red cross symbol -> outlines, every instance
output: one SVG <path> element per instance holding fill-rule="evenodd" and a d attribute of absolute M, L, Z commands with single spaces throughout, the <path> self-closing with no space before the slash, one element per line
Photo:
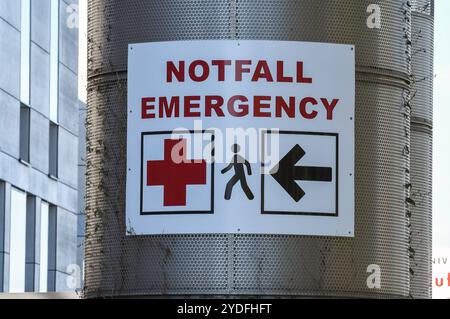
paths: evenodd
<path fill-rule="evenodd" d="M 205 160 L 187 160 L 186 155 L 186 139 L 164 139 L 164 160 L 147 161 L 147 186 L 164 186 L 164 197 L 163 206 L 186 206 L 186 185 L 201 185 L 206 184 L 206 164 Z M 172 155 L 174 152 L 174 158 Z"/>

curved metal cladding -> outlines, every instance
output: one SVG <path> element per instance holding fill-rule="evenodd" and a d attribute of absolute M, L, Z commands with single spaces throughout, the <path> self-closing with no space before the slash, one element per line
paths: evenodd
<path fill-rule="evenodd" d="M 409 276 L 410 272 L 408 215 L 409 153 L 410 118 L 409 109 L 410 43 L 410 6 L 404 1 L 327 1 L 307 0 L 301 1 L 241 0 L 197 1 L 91 0 L 89 4 L 89 70 L 87 132 L 87 207 L 85 296 L 90 298 L 103 296 L 202 295 L 247 295 L 382 297 L 409 297 Z M 356 48 L 357 72 L 356 83 L 355 238 L 345 238 L 265 235 L 200 234 L 196 235 L 126 236 L 125 221 L 126 131 L 126 81 L 127 47 L 128 43 L 190 39 L 261 39 L 310 41 L 354 44 Z M 382 8 L 382 29 L 366 28 L 367 6 L 376 3 Z M 381 289 L 370 289 L 367 285 L 367 267 L 373 264 L 381 266 Z"/>
<path fill-rule="evenodd" d="M 412 117 L 418 120 L 426 120 L 423 124 L 432 125 L 433 109 L 433 62 L 434 30 L 434 18 L 431 14 L 420 11 L 413 11 L 412 14 L 412 97 Z"/>
<path fill-rule="evenodd" d="M 432 258 L 432 167 L 432 134 L 431 129 L 424 126 L 416 127 L 413 123 L 411 133 L 411 173 L 412 195 L 415 205 L 412 210 L 411 222 L 412 226 L 411 228 L 412 232 L 411 245 L 413 249 L 414 258 L 411 262 L 412 273 L 411 274 L 411 296 L 415 298 L 431 298 L 432 282 L 431 276 L 432 272 L 431 260 Z"/>
<path fill-rule="evenodd" d="M 431 292 L 432 224 L 432 141 L 433 95 L 433 53 L 434 5 L 433 1 L 427 0 L 414 0 L 412 4 L 412 76 L 411 105 L 412 109 L 411 142 L 411 173 L 412 195 L 415 205 L 411 211 L 411 242 L 413 257 L 411 264 L 411 296 L 417 298 L 431 298 Z"/>

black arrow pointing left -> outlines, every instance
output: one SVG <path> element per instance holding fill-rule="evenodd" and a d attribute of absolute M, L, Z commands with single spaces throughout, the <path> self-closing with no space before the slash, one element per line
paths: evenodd
<path fill-rule="evenodd" d="M 279 162 L 270 172 L 271 175 L 296 202 L 300 201 L 305 194 L 304 190 L 294 181 L 298 180 L 309 181 L 328 182 L 332 182 L 332 168 L 328 167 L 298 166 L 294 166 L 305 154 L 305 152 L 297 143 Z"/>

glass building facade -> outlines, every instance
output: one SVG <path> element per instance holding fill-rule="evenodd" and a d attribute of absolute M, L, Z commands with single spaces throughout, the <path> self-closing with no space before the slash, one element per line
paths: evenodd
<path fill-rule="evenodd" d="M 80 142 L 80 103 L 78 98 L 78 28 L 72 22 L 79 0 L 0 0 L 0 242 L 0 292 L 32 292 L 65 291 L 77 289 L 81 282 L 75 277 L 80 275 L 82 257 L 79 252 L 82 241 L 82 198 L 79 193 L 79 180 L 83 181 L 79 168 L 82 162 L 80 153 L 85 142 Z"/>

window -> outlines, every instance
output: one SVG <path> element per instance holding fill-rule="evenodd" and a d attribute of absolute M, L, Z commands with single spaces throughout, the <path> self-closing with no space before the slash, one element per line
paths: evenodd
<path fill-rule="evenodd" d="M 40 251 L 39 262 L 40 266 L 39 271 L 39 292 L 47 292 L 48 288 L 48 260 L 49 256 L 48 252 L 49 244 L 49 205 L 43 201 L 41 204 L 40 231 Z"/>
<path fill-rule="evenodd" d="M 48 216 L 49 225 L 48 226 L 48 270 L 47 287 L 47 291 L 56 291 L 56 268 L 57 246 L 57 206 L 49 205 Z"/>
<path fill-rule="evenodd" d="M 57 124 L 50 122 L 49 141 L 49 176 L 55 178 L 59 177 L 58 176 L 58 132 L 59 128 Z"/>
<path fill-rule="evenodd" d="M 25 274 L 26 240 L 26 217 L 27 197 L 25 193 L 16 189 L 12 188 L 11 193 L 11 201 L 10 246 L 10 262 L 9 285 L 9 292 L 16 293 L 25 291 Z"/>
<path fill-rule="evenodd" d="M 30 161 L 30 109 L 26 104 L 21 104 L 20 113 L 20 139 L 19 143 L 20 151 L 20 160 L 29 163 Z"/>
<path fill-rule="evenodd" d="M 4 182 L 0 179 L 0 293 L 5 291 L 5 278 L 10 275 L 5 272 L 6 265 L 5 258 L 7 258 L 7 254 L 8 247 L 6 247 L 5 242 L 6 237 L 9 233 L 8 232 L 10 228 L 6 229 L 5 225 L 9 225 L 9 218 L 10 210 L 9 206 L 10 198 L 6 198 L 10 195 L 10 190 L 9 186 Z"/>
<path fill-rule="evenodd" d="M 30 37 L 31 11 L 30 0 L 21 0 L 21 58 L 20 81 L 20 99 L 23 104 L 30 105 Z"/>
<path fill-rule="evenodd" d="M 49 116 L 50 120 L 56 123 L 58 122 L 58 93 L 59 87 L 58 83 L 59 67 L 59 0 L 51 0 L 51 28 L 50 59 L 50 109 Z"/>

